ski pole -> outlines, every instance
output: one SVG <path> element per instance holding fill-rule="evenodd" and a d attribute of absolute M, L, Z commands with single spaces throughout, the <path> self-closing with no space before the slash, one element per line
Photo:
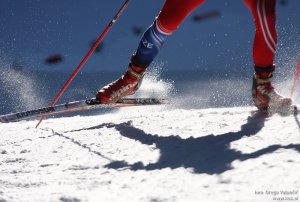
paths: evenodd
<path fill-rule="evenodd" d="M 299 78 L 300 68 L 300 57 L 298 63 L 298 64 L 294 78 L 294 80 L 290 96 L 291 99 L 292 97 L 294 92 L 297 84 L 298 76 Z"/>
<path fill-rule="evenodd" d="M 112 20 L 108 25 L 100 36 L 87 54 L 70 77 L 58 94 L 53 101 L 50 106 L 51 107 L 53 107 L 59 99 L 70 84 L 78 73 L 83 67 L 84 65 L 95 50 L 97 47 L 101 42 L 111 28 L 118 19 L 128 5 L 130 1 L 131 0 L 126 0 L 126 1 L 117 13 Z M 39 126 L 45 117 L 46 116 L 42 116 L 40 120 L 36 126 L 36 128 Z"/>

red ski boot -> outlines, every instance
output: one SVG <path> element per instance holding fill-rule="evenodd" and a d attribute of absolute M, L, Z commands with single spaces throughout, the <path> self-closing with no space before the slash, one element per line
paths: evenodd
<path fill-rule="evenodd" d="M 252 94 L 254 105 L 260 110 L 269 110 L 267 109 L 276 110 L 285 109 L 289 108 L 292 104 L 292 100 L 281 95 L 276 91 L 272 85 L 272 80 L 274 68 L 274 66 L 270 66 L 272 67 L 265 67 L 267 68 L 259 67 L 255 67 L 256 73 L 254 74 L 252 90 Z"/>
<path fill-rule="evenodd" d="M 117 80 L 109 84 L 101 89 L 97 92 L 96 99 L 100 101 L 102 103 L 114 103 L 118 101 L 120 99 L 125 96 L 134 94 L 137 91 L 141 84 L 144 75 L 146 70 L 146 68 L 134 65 L 134 56 L 133 56 L 130 63 L 127 71 Z"/>

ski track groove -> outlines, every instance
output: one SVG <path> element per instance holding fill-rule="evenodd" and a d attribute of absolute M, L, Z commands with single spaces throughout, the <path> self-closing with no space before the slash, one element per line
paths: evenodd
<path fill-rule="evenodd" d="M 84 149 L 88 150 L 89 152 L 99 156 L 107 160 L 111 161 L 113 160 L 107 157 L 102 154 L 100 153 L 102 152 L 95 151 L 93 150 L 85 144 L 83 144 L 73 138 L 71 138 L 67 136 L 63 135 L 63 133 L 61 133 L 55 132 L 52 128 L 51 131 L 53 135 L 49 136 L 48 135 L 48 139 L 50 137 L 57 136 L 65 139 Z M 77 132 L 81 130 L 75 130 L 73 131 L 69 131 L 72 132 Z M 93 127 L 95 128 L 91 128 L 94 129 L 99 129 L 99 127 Z M 68 133 L 70 132 L 66 132 L 64 133 Z"/>

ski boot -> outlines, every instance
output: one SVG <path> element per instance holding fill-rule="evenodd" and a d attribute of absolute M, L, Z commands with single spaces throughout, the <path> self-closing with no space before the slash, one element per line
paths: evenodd
<path fill-rule="evenodd" d="M 141 84 L 147 67 L 145 66 L 142 67 L 138 65 L 136 65 L 135 60 L 135 56 L 132 56 L 128 69 L 120 78 L 104 87 L 97 92 L 96 99 L 102 103 L 114 103 L 116 102 L 123 97 L 134 94 L 139 88 Z"/>
<path fill-rule="evenodd" d="M 292 104 L 292 100 L 281 95 L 276 91 L 272 85 L 273 70 L 274 71 L 275 70 L 275 66 L 263 67 L 259 67 L 255 66 L 255 72 L 253 79 L 252 94 L 254 105 L 260 110 L 270 110 L 275 111 L 286 110 L 290 109 L 290 108 Z"/>

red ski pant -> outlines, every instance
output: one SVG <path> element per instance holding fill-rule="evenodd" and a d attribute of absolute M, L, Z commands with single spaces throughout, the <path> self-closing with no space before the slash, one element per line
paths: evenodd
<path fill-rule="evenodd" d="M 243 0 L 244 2 L 251 12 L 254 20 L 255 28 L 255 35 L 253 47 L 253 57 L 255 66 L 264 67 L 273 65 L 275 52 L 276 51 L 277 37 L 276 29 L 275 25 L 276 21 L 276 14 L 275 12 L 276 0 Z M 206 0 L 166 0 L 164 5 L 157 19 L 157 24 L 160 32 L 164 34 L 168 35 L 175 31 L 187 16 L 204 2 Z"/>
<path fill-rule="evenodd" d="M 269 66 L 273 65 L 277 42 L 276 23 L 276 13 L 275 9 L 276 5 L 276 0 L 244 0 L 244 2 L 251 12 L 252 13 L 255 25 L 255 35 L 253 47 L 253 51 L 254 65 L 262 67 Z"/>

